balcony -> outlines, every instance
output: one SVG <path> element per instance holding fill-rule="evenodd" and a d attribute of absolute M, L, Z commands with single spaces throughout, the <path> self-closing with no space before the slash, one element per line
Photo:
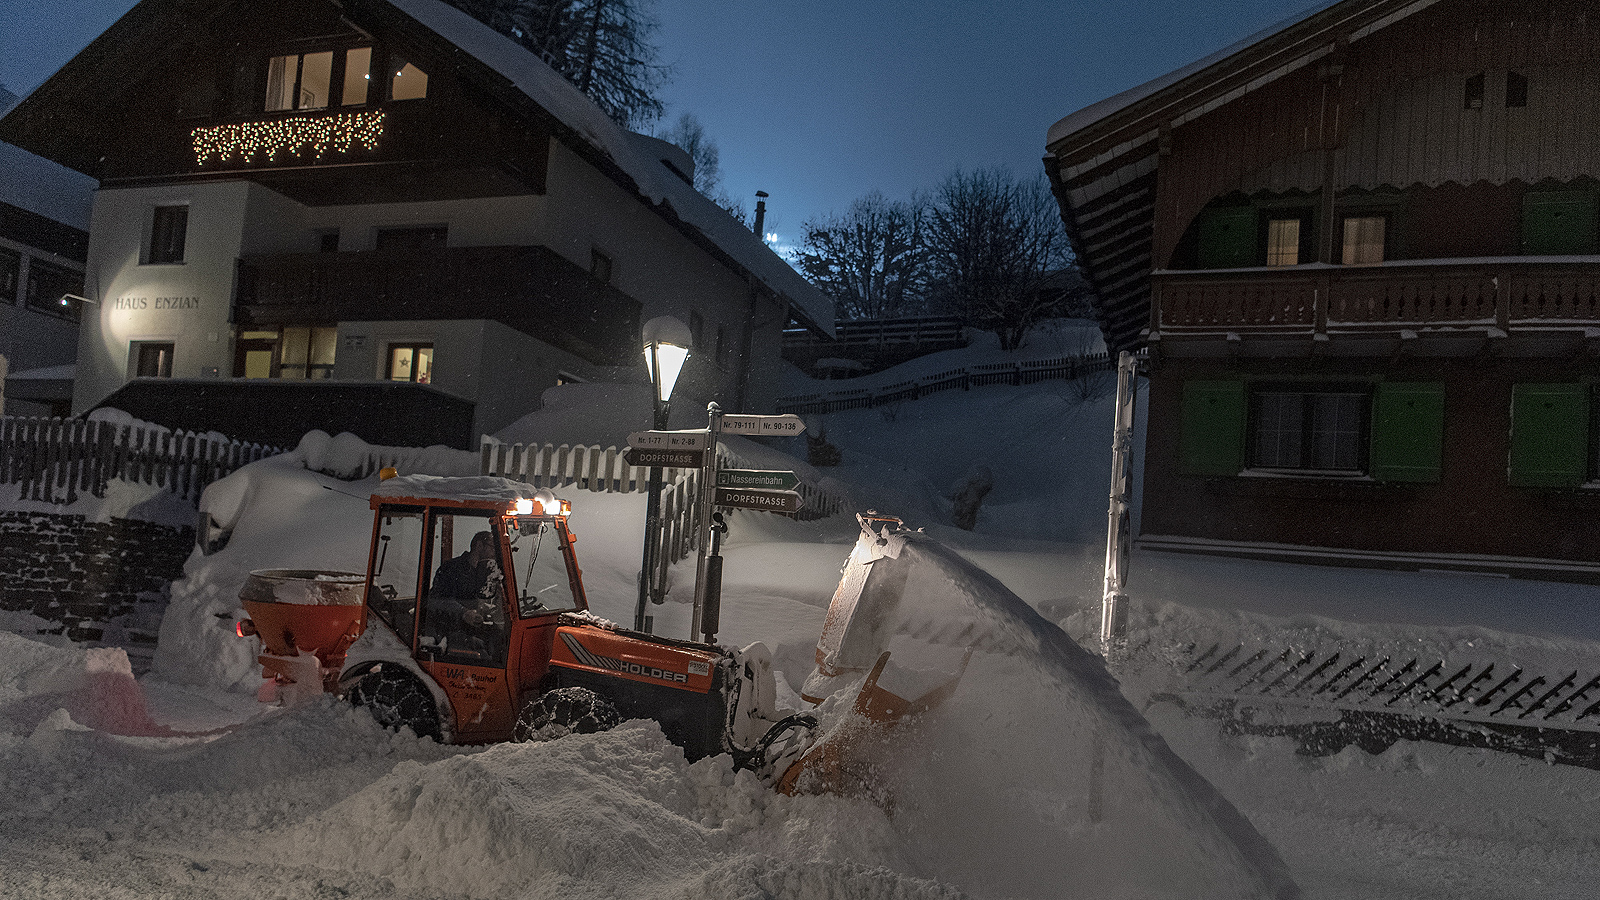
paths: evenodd
<path fill-rule="evenodd" d="M 637 352 L 640 303 L 628 295 L 591 277 L 588 272 L 543 246 L 494 246 L 293 254 L 250 257 L 240 261 L 237 313 L 241 326 L 329 324 L 345 321 L 453 320 L 492 319 L 601 365 L 630 360 Z"/>
<path fill-rule="evenodd" d="M 1216 341 L 1233 345 L 1227 353 L 1259 351 L 1264 355 L 1304 352 L 1392 352 L 1415 341 L 1415 349 L 1447 354 L 1470 352 L 1492 345 L 1523 356 L 1567 352 L 1600 337 L 1600 257 L 1529 257 L 1488 260 L 1436 260 L 1402 261 L 1355 267 L 1321 265 L 1210 271 L 1159 271 L 1152 274 L 1151 341 L 1164 352 L 1211 356 Z"/>

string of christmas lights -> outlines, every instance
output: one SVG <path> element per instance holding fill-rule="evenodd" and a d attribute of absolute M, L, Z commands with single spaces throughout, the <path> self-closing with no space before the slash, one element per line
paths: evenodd
<path fill-rule="evenodd" d="M 327 153 L 349 153 L 356 144 L 367 150 L 375 149 L 383 132 L 383 111 L 370 111 L 317 117 L 298 116 L 268 121 L 195 128 L 190 132 L 197 165 L 203 166 L 214 157 L 217 162 L 225 162 L 236 155 L 245 164 L 256 162 L 258 156 L 274 162 L 280 153 L 303 157 L 309 153 L 313 160 L 319 160 Z"/>

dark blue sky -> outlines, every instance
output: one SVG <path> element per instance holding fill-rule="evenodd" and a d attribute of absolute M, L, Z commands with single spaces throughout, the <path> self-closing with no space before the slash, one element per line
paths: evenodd
<path fill-rule="evenodd" d="M 1021 174 L 1038 173 L 1047 127 L 1076 109 L 1176 69 L 1312 6 L 1315 0 L 1029 0 L 978 2 L 967 0 L 820 0 L 781 4 L 768 0 L 655 0 L 662 57 L 674 70 L 664 93 L 669 122 L 686 110 L 697 115 L 720 148 L 725 190 L 752 207 L 757 189 L 770 193 L 768 227 L 785 243 L 793 241 L 806 218 L 844 209 L 854 198 L 876 188 L 894 199 L 931 188 L 957 167 L 1004 165 Z M 0 83 L 19 95 L 34 88 L 133 5 L 132 0 L 0 0 Z"/>

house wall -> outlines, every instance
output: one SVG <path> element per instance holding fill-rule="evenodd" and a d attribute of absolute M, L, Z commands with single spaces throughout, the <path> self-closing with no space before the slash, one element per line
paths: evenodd
<path fill-rule="evenodd" d="M 1380 551 L 1480 554 L 1600 562 L 1600 483 L 1573 489 L 1514 487 L 1509 484 L 1512 391 L 1514 384 L 1579 381 L 1565 360 L 1470 359 L 1375 360 L 1213 360 L 1167 359 L 1151 380 L 1141 534 Z M 1444 383 L 1442 466 L 1438 483 L 1382 483 L 1367 477 L 1344 479 L 1274 476 L 1263 473 L 1202 477 L 1186 474 L 1181 463 L 1185 382 L 1231 380 L 1332 382 L 1423 381 Z M 1596 373 L 1591 365 L 1582 377 L 1591 383 Z"/>

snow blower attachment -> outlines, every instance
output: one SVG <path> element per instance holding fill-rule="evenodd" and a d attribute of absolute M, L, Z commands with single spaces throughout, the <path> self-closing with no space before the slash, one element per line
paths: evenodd
<path fill-rule="evenodd" d="M 832 602 L 817 650 L 817 667 L 801 694 L 813 704 L 854 689 L 854 701 L 825 736 L 819 735 L 816 715 L 777 707 L 771 653 L 759 642 L 738 650 L 633 631 L 590 615 L 568 519 L 570 504 L 525 483 L 490 477 L 453 478 L 408 476 L 385 478 L 370 499 L 374 520 L 366 575 L 272 569 L 253 573 L 240 596 L 249 617 L 239 622 L 238 633 L 262 640 L 263 701 L 291 703 L 305 692 L 334 691 L 369 709 L 380 723 L 453 743 L 485 743 L 599 730 L 628 718 L 652 718 L 690 760 L 723 752 L 787 792 L 848 791 L 879 742 L 953 692 L 966 665 L 930 673 L 899 665 L 889 652 L 907 576 L 899 550 L 911 536 L 895 518 L 861 517 L 862 531 Z"/>

